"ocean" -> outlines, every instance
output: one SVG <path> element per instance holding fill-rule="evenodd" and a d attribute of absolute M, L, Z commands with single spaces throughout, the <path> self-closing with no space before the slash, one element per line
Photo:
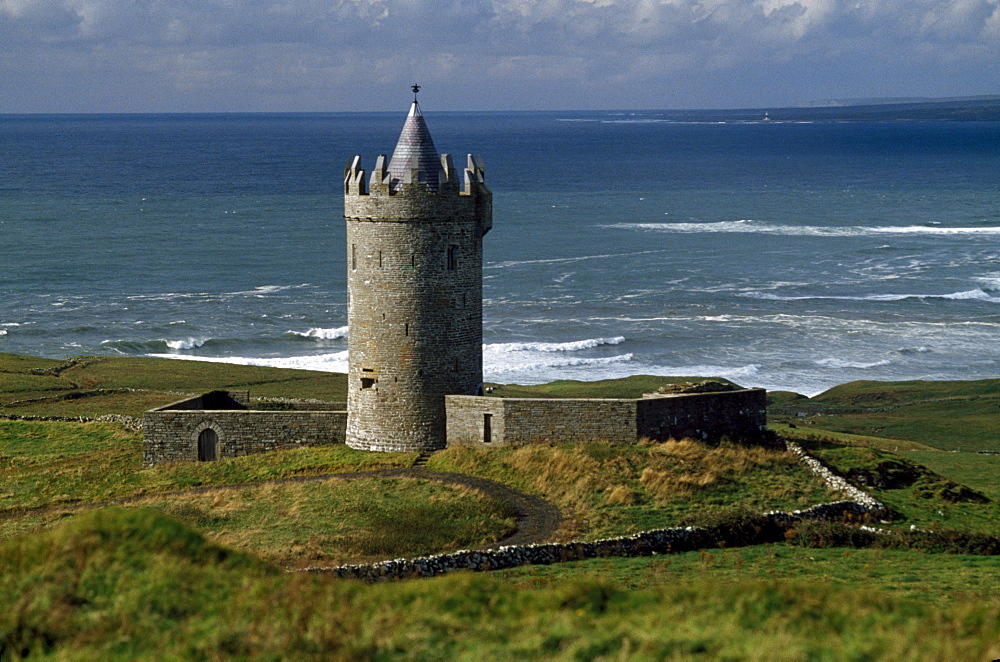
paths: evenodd
<path fill-rule="evenodd" d="M 487 381 L 534 384 L 559 379 L 593 380 L 637 374 L 727 377 L 743 385 L 813 394 L 851 380 L 974 379 L 1000 376 L 1000 122 L 817 122 L 650 112 L 439 113 L 424 111 L 439 151 L 481 154 L 494 198 L 494 226 L 484 245 L 484 356 Z M 359 153 L 369 171 L 377 154 L 392 152 L 406 110 L 394 114 L 0 115 L 0 351 L 56 358 L 84 355 L 158 356 L 338 371 L 346 371 L 346 255 L 342 192 L 343 165 Z"/>

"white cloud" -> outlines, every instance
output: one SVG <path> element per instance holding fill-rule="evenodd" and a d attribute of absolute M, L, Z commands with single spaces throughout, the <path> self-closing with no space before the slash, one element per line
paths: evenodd
<path fill-rule="evenodd" d="M 381 95 L 366 88 L 406 84 L 414 77 L 465 91 L 477 85 L 496 94 L 481 96 L 484 105 L 516 105 L 517 94 L 532 81 L 548 82 L 521 105 L 573 105 L 578 98 L 594 104 L 630 104 L 621 94 L 629 94 L 636 104 L 693 105 L 756 102 L 754 96 L 798 86 L 800 99 L 841 95 L 866 96 L 859 82 L 889 90 L 911 79 L 952 94 L 963 84 L 972 93 L 995 92 L 1000 85 L 1000 0 L 129 0 L 0 0 L 0 78 L 13 82 L 33 80 L 38 91 L 16 87 L 0 91 L 0 111 L 42 102 L 44 85 L 65 89 L 138 76 L 177 88 L 178 99 L 213 86 L 212 103 L 286 103 L 291 108 L 308 107 L 335 87 L 365 88 L 356 103 L 371 103 Z M 817 72 L 842 72 L 838 89 L 807 89 Z M 933 90 L 895 90 L 894 94 L 933 94 Z M 875 81 L 880 66 L 894 73 Z M 698 97 L 698 78 L 707 90 Z"/>

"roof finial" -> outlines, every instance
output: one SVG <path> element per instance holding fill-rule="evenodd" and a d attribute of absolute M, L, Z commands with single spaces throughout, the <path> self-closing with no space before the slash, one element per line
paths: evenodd
<path fill-rule="evenodd" d="M 414 84 L 411 88 L 414 94 L 414 102 L 418 101 L 417 100 L 417 94 L 420 90 L 420 86 L 418 84 Z"/>

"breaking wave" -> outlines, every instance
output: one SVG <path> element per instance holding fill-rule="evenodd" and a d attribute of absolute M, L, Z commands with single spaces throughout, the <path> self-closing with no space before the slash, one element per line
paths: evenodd
<path fill-rule="evenodd" d="M 671 233 L 754 233 L 791 236 L 848 237 L 903 235 L 965 236 L 988 235 L 1000 236 L 1000 227 L 961 227 L 931 226 L 819 226 L 776 224 L 746 219 L 735 221 L 727 221 L 700 223 L 616 223 L 603 226 L 607 228 L 652 231 Z"/>
<path fill-rule="evenodd" d="M 888 360 L 882 360 L 871 362 L 855 362 L 847 360 L 835 358 L 829 358 L 825 359 L 820 359 L 815 361 L 816 364 L 824 367 L 837 368 L 843 368 L 866 369 L 890 365 L 892 362 Z"/>
<path fill-rule="evenodd" d="M 141 354 L 157 352 L 177 352 L 201 348 L 207 344 L 217 342 L 211 339 L 197 338 L 189 338 L 185 339 L 171 340 L 162 339 L 147 341 L 121 340 L 105 340 L 100 343 L 102 347 L 117 351 L 124 354 Z"/>
<path fill-rule="evenodd" d="M 599 358 L 571 357 L 548 360 L 529 358 L 515 362 L 497 360 L 487 354 L 484 355 L 484 374 L 488 376 L 495 376 L 513 373 L 541 371 L 558 368 L 603 366 L 607 365 L 631 362 L 634 357 L 632 353 Z"/>
<path fill-rule="evenodd" d="M 504 353 L 532 351 L 543 352 L 563 352 L 584 350 L 604 345 L 617 345 L 626 341 L 622 335 L 617 337 L 588 339 L 583 340 L 558 343 L 535 342 L 499 343 L 484 345 L 484 352 Z"/>
<path fill-rule="evenodd" d="M 488 379 L 520 373 L 523 377 L 533 373 L 551 375 L 551 371 L 568 368 L 595 367 L 631 362 L 635 356 L 631 353 L 606 356 L 583 356 L 569 354 L 605 346 L 614 346 L 625 342 L 624 336 L 606 337 L 564 342 L 518 342 L 483 344 L 484 372 Z"/>
<path fill-rule="evenodd" d="M 348 326 L 342 326 L 334 328 L 311 328 L 305 332 L 288 331 L 287 335 L 295 337 L 320 341 L 323 340 L 332 340 L 346 338 L 348 335 Z"/>
<path fill-rule="evenodd" d="M 881 294 L 859 295 L 813 295 L 785 296 L 757 291 L 740 293 L 739 296 L 765 300 L 784 301 L 817 300 L 874 301 L 884 302 L 901 301 L 909 299 L 934 299 L 967 301 L 974 300 L 1000 304 L 1000 297 L 993 296 L 979 288 L 970 290 L 944 294 Z"/>
<path fill-rule="evenodd" d="M 309 356 L 270 358 L 240 357 L 207 357 L 172 354 L 150 354 L 155 357 L 232 364 L 310 370 L 346 373 L 348 368 L 347 357 L 347 350 L 339 352 Z"/>

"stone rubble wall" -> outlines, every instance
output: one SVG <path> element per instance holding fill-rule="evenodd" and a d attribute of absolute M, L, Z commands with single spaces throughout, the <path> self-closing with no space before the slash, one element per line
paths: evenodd
<path fill-rule="evenodd" d="M 699 549 L 750 545 L 784 540 L 784 532 L 800 521 L 811 519 L 831 519 L 849 514 L 862 515 L 869 512 L 868 508 L 856 502 L 839 501 L 789 513 L 772 512 L 761 516 L 753 527 L 743 530 L 738 529 L 687 527 L 660 529 L 596 541 L 502 546 L 495 549 L 467 550 L 410 559 L 397 559 L 367 564 L 351 564 L 332 567 L 305 568 L 302 572 L 331 574 L 339 578 L 356 579 L 372 582 L 418 577 L 431 577 L 458 570 L 489 571 L 528 565 L 543 565 L 602 557 L 630 557 L 683 552 Z"/>
<path fill-rule="evenodd" d="M 858 488 L 842 477 L 835 474 L 819 460 L 810 454 L 797 444 L 789 440 L 785 440 L 786 449 L 795 456 L 808 470 L 825 483 L 830 490 L 844 494 L 851 500 L 864 506 L 871 514 L 888 514 L 888 508 L 882 503 L 866 492 Z"/>
<path fill-rule="evenodd" d="M 97 418 L 81 416 L 72 417 L 50 416 L 22 415 L 11 414 L 0 416 L 0 420 L 21 421 L 66 422 L 82 423 L 93 422 L 110 422 L 119 424 L 128 429 L 138 432 L 143 430 L 143 419 L 124 415 L 114 414 L 107 414 L 96 417 Z"/>

